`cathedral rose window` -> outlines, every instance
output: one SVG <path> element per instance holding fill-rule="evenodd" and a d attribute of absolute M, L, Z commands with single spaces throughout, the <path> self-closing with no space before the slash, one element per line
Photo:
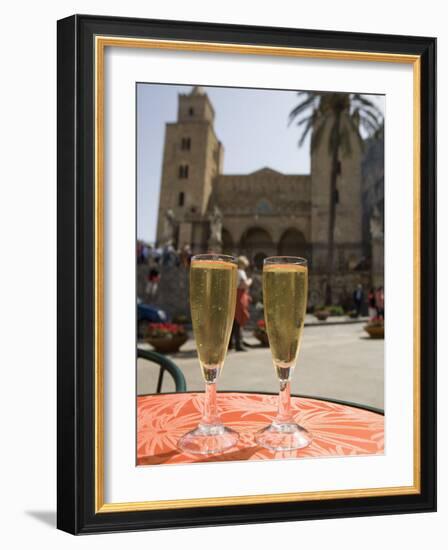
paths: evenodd
<path fill-rule="evenodd" d="M 272 212 L 272 208 L 269 202 L 265 199 L 261 199 L 257 204 L 255 210 L 257 214 L 261 214 L 261 215 L 265 214 L 269 214 Z"/>

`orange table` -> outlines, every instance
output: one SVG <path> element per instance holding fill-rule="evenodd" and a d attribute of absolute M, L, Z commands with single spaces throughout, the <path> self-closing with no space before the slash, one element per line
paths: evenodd
<path fill-rule="evenodd" d="M 137 397 L 137 465 L 150 465 L 233 460 L 257 460 L 279 458 L 298 458 L 382 454 L 384 450 L 384 416 L 378 413 L 347 405 L 312 398 L 292 397 L 292 409 L 296 420 L 313 434 L 312 444 L 304 449 L 288 452 L 275 452 L 259 447 L 254 441 L 254 433 L 271 422 L 276 412 L 277 396 L 262 394 L 238 393 L 218 393 L 218 404 L 223 422 L 240 433 L 240 440 L 238 446 L 221 454 L 208 457 L 187 455 L 177 450 L 177 442 L 182 435 L 196 426 L 201 416 L 203 393 L 184 393 L 149 395 Z"/>

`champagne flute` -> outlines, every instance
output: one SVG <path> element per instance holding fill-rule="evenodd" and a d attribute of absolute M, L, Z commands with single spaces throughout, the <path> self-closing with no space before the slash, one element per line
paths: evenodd
<path fill-rule="evenodd" d="M 184 435 L 179 442 L 179 448 L 185 452 L 204 455 L 218 453 L 235 446 L 239 438 L 238 433 L 222 424 L 218 413 L 216 395 L 216 382 L 223 367 L 228 346 L 236 308 L 237 261 L 235 257 L 216 254 L 203 254 L 192 257 L 190 269 L 190 304 L 193 326 L 200 366 L 205 383 L 203 415 L 198 427 Z"/>
<path fill-rule="evenodd" d="M 274 365 L 280 384 L 277 415 L 271 424 L 257 433 L 255 437 L 257 443 L 266 448 L 277 451 L 287 451 L 302 448 L 309 445 L 312 438 L 308 431 L 296 423 L 292 415 L 290 397 L 290 383 L 296 363 L 303 331 L 307 300 L 308 286 L 308 275 L 307 260 L 298 257 L 280 256 L 265 258 L 263 269 L 263 289 L 265 321 Z"/>

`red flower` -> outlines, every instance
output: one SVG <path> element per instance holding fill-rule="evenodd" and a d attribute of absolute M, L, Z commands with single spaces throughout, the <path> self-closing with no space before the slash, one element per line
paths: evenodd
<path fill-rule="evenodd" d="M 156 336 L 175 335 L 184 334 L 185 330 L 184 326 L 178 324 L 170 323 L 149 323 L 149 336 Z"/>
<path fill-rule="evenodd" d="M 264 329 L 266 325 L 265 326 L 265 321 L 266 320 L 262 319 L 258 321 L 257 324 L 258 327 Z"/>

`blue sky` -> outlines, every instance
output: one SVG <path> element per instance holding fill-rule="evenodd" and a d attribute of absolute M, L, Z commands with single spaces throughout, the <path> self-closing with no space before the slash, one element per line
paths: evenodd
<path fill-rule="evenodd" d="M 288 115 L 298 101 L 297 92 L 287 91 L 207 87 L 205 89 L 215 109 L 215 130 L 219 140 L 224 144 L 224 174 L 245 174 L 266 166 L 288 174 L 308 174 L 310 170 L 309 138 L 300 149 L 298 143 L 300 132 L 294 124 L 288 125 Z M 176 122 L 178 95 L 190 92 L 192 86 L 184 86 L 142 83 L 137 85 L 137 237 L 153 243 L 155 239 L 165 126 L 166 122 Z M 375 102 L 382 106 L 383 98 L 377 97 Z"/>

